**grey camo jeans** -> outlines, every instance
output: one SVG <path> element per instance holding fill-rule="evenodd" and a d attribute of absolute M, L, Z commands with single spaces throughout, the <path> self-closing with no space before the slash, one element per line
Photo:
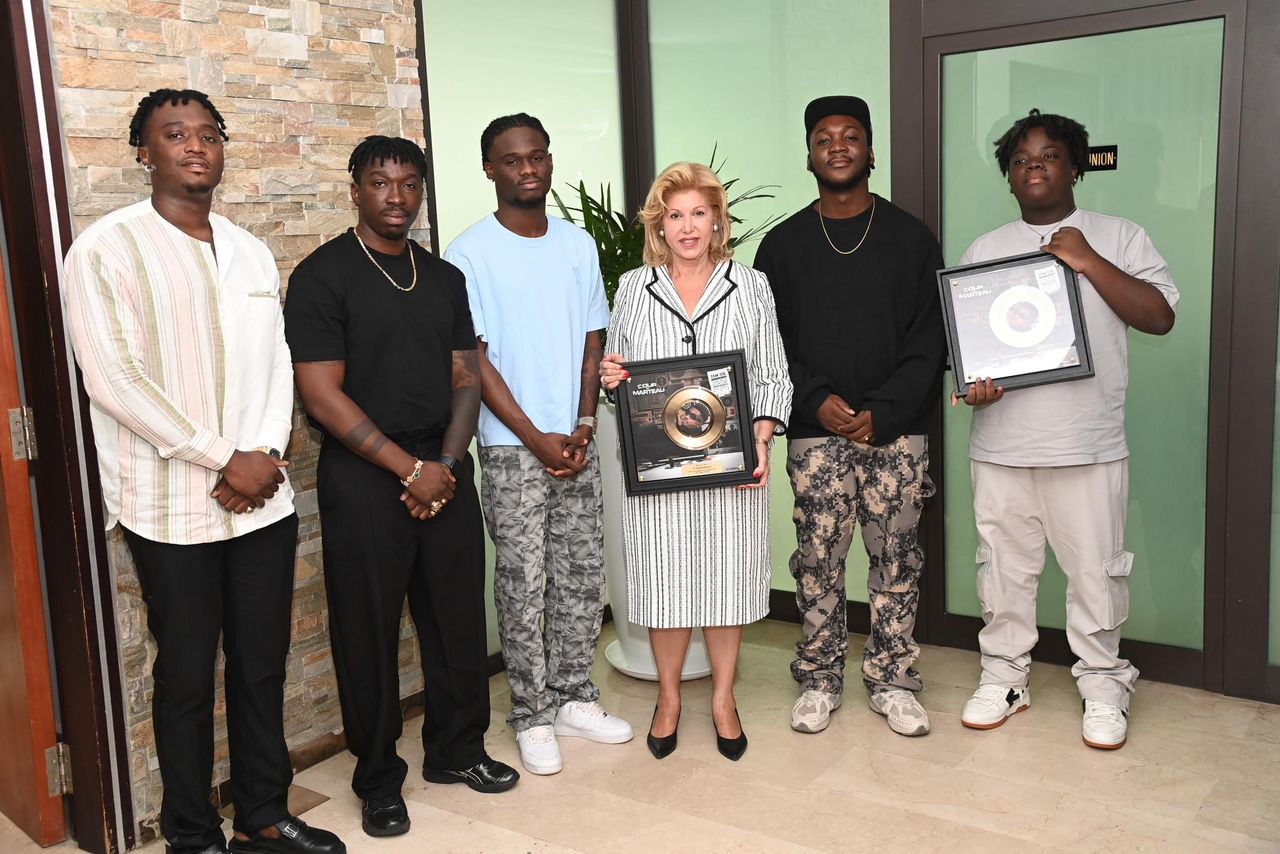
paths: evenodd
<path fill-rule="evenodd" d="M 559 479 L 548 475 L 532 452 L 522 446 L 496 446 L 480 449 L 482 506 L 488 529 L 496 547 L 495 598 L 501 643 L 514 706 L 506 721 L 517 732 L 536 726 L 552 724 L 559 706 L 568 701 L 596 701 L 600 693 L 590 678 L 600 632 L 605 593 L 601 478 L 594 443 L 589 449 L 589 466 L 574 479 Z"/>
<path fill-rule="evenodd" d="M 910 434 L 882 447 L 866 446 L 838 437 L 790 440 L 787 468 L 795 494 L 794 520 L 798 547 L 788 564 L 797 584 L 796 597 L 807 638 L 797 644 L 797 656 L 790 669 L 801 688 L 839 694 L 843 689 L 843 672 L 848 646 L 845 563 L 856 523 L 860 528 L 869 559 L 868 586 L 871 628 L 862 657 L 863 683 L 869 692 L 898 688 L 919 691 L 923 686 L 913 665 L 920 651 L 912 636 L 916 618 L 924 554 L 916 533 L 924 500 L 935 492 L 927 473 L 927 436 Z"/>

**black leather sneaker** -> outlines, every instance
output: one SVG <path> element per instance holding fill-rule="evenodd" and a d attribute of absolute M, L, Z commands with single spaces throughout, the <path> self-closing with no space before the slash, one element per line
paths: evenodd
<path fill-rule="evenodd" d="M 475 791 L 483 793 L 498 793 L 506 791 L 514 787 L 520 776 L 514 768 L 487 756 L 484 760 L 468 768 L 457 770 L 438 770 L 427 768 L 423 770 L 424 778 L 430 782 L 443 784 L 464 783 Z"/>
<path fill-rule="evenodd" d="M 362 829 L 368 835 L 374 837 L 387 837 L 405 834 L 410 830 L 410 821 L 405 800 L 399 795 L 364 800 L 362 804 Z"/>

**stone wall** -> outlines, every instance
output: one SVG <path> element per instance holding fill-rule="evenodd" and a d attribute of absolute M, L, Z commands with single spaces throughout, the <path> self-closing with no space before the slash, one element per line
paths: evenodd
<path fill-rule="evenodd" d="M 214 208 L 265 241 L 275 254 L 284 282 L 295 264 L 323 242 L 355 222 L 345 168 L 352 147 L 371 132 L 423 141 L 415 15 L 412 0 L 262 0 L 253 3 L 224 0 L 49 0 L 59 105 L 68 158 L 71 208 L 77 231 L 109 211 L 147 197 L 144 175 L 127 143 L 129 119 L 138 100 L 151 89 L 193 87 L 207 92 L 227 121 L 226 171 Z M 340 729 L 341 722 L 328 641 L 315 488 L 316 444 L 298 414 L 288 454 L 301 520 L 293 614 L 293 638 L 285 700 L 287 736 L 292 749 L 306 748 Z M 160 801 L 160 784 L 150 718 L 152 645 L 128 549 L 116 530 L 108 541 L 117 590 L 117 607 L 135 814 L 143 840 L 154 837 Z M 401 634 L 402 694 L 422 689 L 411 632 L 406 624 Z M 226 737 L 219 692 L 215 786 L 228 777 Z"/>

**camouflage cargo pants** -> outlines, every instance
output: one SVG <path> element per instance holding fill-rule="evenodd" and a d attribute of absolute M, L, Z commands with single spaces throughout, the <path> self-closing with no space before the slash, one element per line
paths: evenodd
<path fill-rule="evenodd" d="M 856 523 L 860 528 L 869 560 L 868 586 L 871 629 L 863 654 L 863 682 L 869 692 L 898 688 L 918 691 L 923 687 L 913 665 L 920 651 L 912 637 L 917 611 L 924 552 L 916 535 L 924 498 L 933 494 L 933 486 L 927 475 L 927 437 L 913 434 L 882 447 L 865 446 L 837 437 L 790 440 L 787 468 L 795 495 L 794 521 L 798 546 L 790 561 L 790 570 L 797 583 L 797 601 L 807 638 L 797 645 L 797 658 L 790 667 L 801 688 L 837 693 L 843 690 L 843 672 L 848 646 L 845 563 Z"/>
<path fill-rule="evenodd" d="M 552 724 L 559 706 L 568 701 L 595 701 L 600 693 L 589 677 L 600 633 L 605 590 L 603 555 L 602 491 L 598 462 L 593 444 L 587 469 L 573 479 L 552 478 L 532 453 L 522 446 L 497 446 L 480 449 L 482 505 L 488 529 L 496 547 L 495 600 L 506 672 L 511 688 L 513 708 L 506 721 L 518 732 L 536 726 Z"/>

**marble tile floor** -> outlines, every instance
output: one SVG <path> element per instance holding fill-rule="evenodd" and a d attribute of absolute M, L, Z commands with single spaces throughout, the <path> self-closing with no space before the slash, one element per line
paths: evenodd
<path fill-rule="evenodd" d="M 360 832 L 359 803 L 348 787 L 353 760 L 345 753 L 297 775 L 296 785 L 329 798 L 304 814 L 307 821 L 342 834 L 352 854 L 412 852 L 893 852 L 1046 851 L 1097 852 L 1280 852 L 1280 708 L 1144 680 L 1133 700 L 1129 745 L 1115 752 L 1092 751 L 1080 741 L 1080 702 L 1067 668 L 1037 664 L 1032 681 L 1033 707 L 995 731 L 977 732 L 961 727 L 958 713 L 979 675 L 976 653 L 926 646 L 918 666 L 928 685 L 920 700 L 930 712 L 934 732 L 923 738 L 898 737 L 852 691 L 826 733 L 802 736 L 787 727 L 795 690 L 786 669 L 800 627 L 766 620 L 747 629 L 737 693 L 750 748 L 738 764 L 717 754 L 709 712 L 710 680 L 686 683 L 679 750 L 660 763 L 649 755 L 642 739 L 654 705 L 655 685 L 617 674 L 602 659 L 613 630 L 607 628 L 594 674 L 608 708 L 632 721 L 639 736 L 630 744 L 606 747 L 571 738 L 560 740 L 566 769 L 553 777 L 525 775 L 514 791 L 503 795 L 480 795 L 460 786 L 429 785 L 412 773 L 404 791 L 414 828 L 406 837 L 372 840 Z M 487 740 L 492 755 L 519 767 L 514 738 L 504 719 L 510 704 L 506 680 L 500 673 L 492 679 L 493 721 Z M 0 817 L 0 851 L 27 854 L 39 851 Z M 409 721 L 400 750 L 413 770 L 422 758 L 417 719 Z M 148 854 L 164 852 L 159 842 L 141 849 Z"/>

